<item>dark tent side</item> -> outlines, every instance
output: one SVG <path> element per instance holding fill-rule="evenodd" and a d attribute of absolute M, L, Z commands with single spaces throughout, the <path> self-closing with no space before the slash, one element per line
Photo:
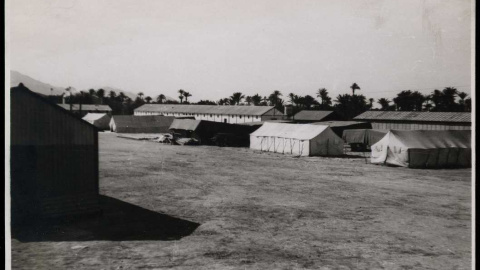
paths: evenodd
<path fill-rule="evenodd" d="M 372 129 L 349 129 L 343 131 L 343 135 L 342 137 L 345 142 L 351 144 L 363 144 L 369 146 L 373 145 L 374 144 L 383 138 L 388 132 L 388 130 Z"/>
<path fill-rule="evenodd" d="M 200 141 L 201 144 L 213 144 L 212 138 L 220 134 L 229 134 L 237 137 L 239 146 L 249 146 L 249 134 L 259 128 L 259 126 L 252 126 L 236 124 L 230 124 L 218 122 L 200 120 L 182 119 L 175 119 L 172 123 L 170 127 L 171 132 L 176 133 L 178 136 L 186 138 L 194 138 Z"/>
<path fill-rule="evenodd" d="M 471 131 L 467 130 L 424 130 L 408 131 L 392 130 L 379 141 L 372 145 L 371 162 L 375 164 L 384 164 L 414 168 L 436 168 L 459 167 L 471 167 Z"/>

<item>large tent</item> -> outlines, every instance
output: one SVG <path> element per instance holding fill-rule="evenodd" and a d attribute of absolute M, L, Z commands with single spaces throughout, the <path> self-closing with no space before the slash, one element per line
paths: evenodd
<path fill-rule="evenodd" d="M 471 167 L 471 132 L 467 130 L 422 130 L 410 131 L 390 130 L 382 139 L 372 146 L 371 158 L 371 162 L 375 164 L 386 164 L 414 168 L 434 168 L 457 167 Z"/>
<path fill-rule="evenodd" d="M 345 142 L 351 144 L 364 144 L 370 146 L 374 144 L 380 140 L 387 134 L 389 130 L 373 129 L 349 129 L 343 131 L 343 135 L 342 137 Z"/>
<path fill-rule="evenodd" d="M 250 149 L 302 156 L 334 156 L 343 154 L 343 140 L 333 132 L 329 126 L 323 125 L 301 124 L 295 124 L 273 123 L 266 122 L 257 130 L 250 135 Z"/>
<path fill-rule="evenodd" d="M 109 125 L 111 118 L 107 113 L 87 113 L 82 119 L 97 127 L 100 130 L 107 130 L 109 129 Z"/>

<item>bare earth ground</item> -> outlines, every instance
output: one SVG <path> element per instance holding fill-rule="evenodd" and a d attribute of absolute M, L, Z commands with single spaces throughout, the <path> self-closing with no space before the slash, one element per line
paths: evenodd
<path fill-rule="evenodd" d="M 277 154 L 256 152 L 245 148 L 223 148 L 204 146 L 175 146 L 117 138 L 114 133 L 100 134 L 100 181 L 104 215 L 72 224 L 48 225 L 39 232 L 28 232 L 24 228 L 12 241 L 13 266 L 17 269 L 315 269 L 471 269 L 471 169 L 441 170 L 419 170 L 368 165 L 363 158 L 298 158 Z"/>

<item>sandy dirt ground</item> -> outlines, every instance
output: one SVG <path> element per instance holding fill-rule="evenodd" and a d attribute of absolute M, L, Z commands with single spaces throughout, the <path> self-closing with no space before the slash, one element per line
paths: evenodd
<path fill-rule="evenodd" d="M 117 138 L 114 133 L 104 133 L 99 135 L 100 155 L 100 186 L 103 215 L 71 223 L 38 225 L 36 230 L 21 228 L 15 230 L 12 242 L 12 263 L 14 269 L 471 269 L 471 169 L 420 170 L 379 166 L 366 163 L 363 157 L 333 158 L 315 157 L 299 158 L 278 154 L 257 152 L 246 148 L 222 148 L 206 146 L 175 146 Z"/>

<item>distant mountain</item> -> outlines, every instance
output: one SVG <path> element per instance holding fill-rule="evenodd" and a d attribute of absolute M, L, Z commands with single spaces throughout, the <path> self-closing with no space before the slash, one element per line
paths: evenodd
<path fill-rule="evenodd" d="M 10 70 L 10 87 L 18 86 L 21 82 L 28 88 L 32 91 L 35 92 L 46 95 L 60 95 L 65 92 L 65 87 L 52 86 L 52 85 L 39 81 L 21 73 L 16 71 Z M 73 89 L 73 93 L 77 90 Z"/>
<path fill-rule="evenodd" d="M 45 95 L 60 95 L 65 92 L 65 87 L 52 86 L 50 84 L 39 81 L 21 73 L 20 72 L 11 70 L 10 73 L 10 87 L 18 86 L 21 82 L 28 88 L 32 91 Z M 122 92 L 127 96 L 133 100 L 137 97 L 137 94 L 117 88 L 111 87 L 105 86 L 107 87 L 101 87 L 105 90 L 105 94 L 107 97 L 110 91 L 115 91 L 117 95 Z M 176 99 L 166 96 L 166 100 L 174 100 Z M 72 87 L 74 93 L 79 91 Z M 157 96 L 151 96 L 155 101 Z M 87 92 L 89 90 L 83 90 Z M 101 88 L 95 89 L 97 90 Z"/>

